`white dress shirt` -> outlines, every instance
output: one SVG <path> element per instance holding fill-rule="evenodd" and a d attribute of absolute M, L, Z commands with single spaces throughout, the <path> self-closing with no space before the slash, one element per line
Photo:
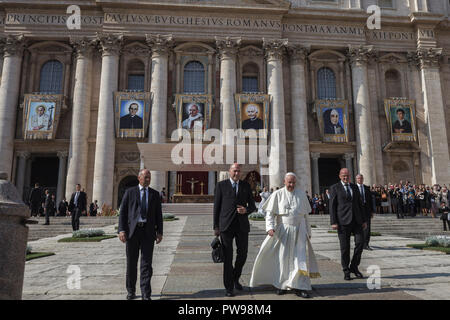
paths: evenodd
<path fill-rule="evenodd" d="M 145 188 L 139 184 L 140 198 L 142 204 L 142 201 L 144 193 L 142 190 Z M 147 214 L 148 212 L 148 205 L 149 189 L 147 186 L 145 189 L 147 201 Z M 139 213 L 138 218 L 138 222 L 142 222 L 145 223 L 148 221 L 143 219 L 142 218 L 140 212 Z"/>
<path fill-rule="evenodd" d="M 236 182 L 230 178 L 230 179 L 232 186 L 236 183 L 236 196 L 238 194 L 239 184 L 239 180 Z"/>
<path fill-rule="evenodd" d="M 353 193 L 352 189 L 350 185 L 350 183 L 347 184 L 349 191 L 350 189 L 350 193 L 353 198 Z M 343 186 L 345 191 L 347 192 L 347 189 L 345 184 L 341 179 L 341 182 Z"/>

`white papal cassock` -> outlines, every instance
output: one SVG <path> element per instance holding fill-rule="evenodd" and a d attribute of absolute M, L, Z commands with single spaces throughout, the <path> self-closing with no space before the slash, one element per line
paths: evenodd
<path fill-rule="evenodd" d="M 310 278 L 320 277 L 316 260 L 309 237 L 311 230 L 308 220 L 308 215 L 311 211 L 311 207 L 305 193 L 297 188 L 291 193 L 285 187 L 274 192 L 264 204 L 263 209 L 266 213 L 266 232 L 272 229 L 276 230 L 273 237 L 267 236 L 262 245 L 254 263 L 252 274 L 250 281 L 250 287 L 254 287 L 260 285 L 272 285 L 279 289 L 290 289 L 311 290 L 311 285 Z"/>

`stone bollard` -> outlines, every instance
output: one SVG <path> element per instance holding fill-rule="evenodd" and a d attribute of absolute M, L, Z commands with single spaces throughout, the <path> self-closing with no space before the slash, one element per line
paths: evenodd
<path fill-rule="evenodd" d="M 15 186 L 7 180 L 8 176 L 5 172 L 0 172 L 0 300 L 18 300 L 22 298 L 22 294 L 24 275 L 28 230 L 26 223 L 29 223 L 30 212 L 27 206 L 23 203 Z"/>

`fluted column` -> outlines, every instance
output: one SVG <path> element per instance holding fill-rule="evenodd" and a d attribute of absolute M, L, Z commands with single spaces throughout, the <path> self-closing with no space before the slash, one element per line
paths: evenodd
<path fill-rule="evenodd" d="M 450 180 L 450 164 L 447 133 L 445 119 L 444 115 L 445 111 L 442 92 L 439 62 L 443 49 L 433 48 L 428 49 L 419 49 L 417 53 L 420 63 L 426 122 L 428 127 L 428 138 L 431 151 L 431 184 L 447 184 Z"/>
<path fill-rule="evenodd" d="M 312 166 L 311 164 L 312 174 L 312 192 L 311 197 L 315 194 L 320 192 L 319 173 L 319 166 L 318 161 L 320 157 L 320 153 L 311 153 L 311 160 Z"/>
<path fill-rule="evenodd" d="M 151 47 L 152 53 L 151 91 L 153 98 L 153 103 L 151 111 L 151 124 L 149 134 L 149 143 L 165 143 L 167 134 L 167 101 L 168 79 L 168 62 L 169 52 L 173 44 L 173 39 L 171 35 L 155 35 L 157 36 L 147 35 L 146 38 L 147 44 Z M 151 182 L 150 187 L 158 191 L 161 191 L 163 187 L 166 187 L 166 172 L 151 171 Z"/>
<path fill-rule="evenodd" d="M 67 175 L 66 184 L 66 199 L 69 199 L 74 186 L 79 183 L 85 188 L 87 184 L 88 150 L 88 142 L 90 122 L 90 116 L 92 83 L 91 79 L 92 71 L 92 57 L 94 40 L 83 38 L 71 38 L 71 43 L 75 50 L 76 58 L 75 56 L 76 66 L 73 100 L 71 134 Z M 57 199 L 62 199 L 62 194 L 58 192 Z"/>
<path fill-rule="evenodd" d="M 7 36 L 4 40 L 4 54 L 3 69 L 0 87 L 0 172 L 6 172 L 8 177 L 12 177 L 12 168 L 14 149 L 14 142 L 16 122 L 16 116 L 18 101 L 21 72 L 21 68 L 23 53 L 25 46 L 25 41 L 23 36 Z"/>
<path fill-rule="evenodd" d="M 271 96 L 270 125 L 270 134 L 269 177 L 269 184 L 271 188 L 274 188 L 282 186 L 287 167 L 286 160 L 286 144 L 284 94 L 283 75 L 283 55 L 287 44 L 287 40 L 268 40 L 264 39 L 263 44 L 266 53 L 268 94 Z"/>
<path fill-rule="evenodd" d="M 18 157 L 17 166 L 16 187 L 20 196 L 22 197 L 23 195 L 23 191 L 24 187 L 25 179 L 26 168 L 27 160 L 30 156 L 30 153 L 26 151 L 20 151 L 16 153 Z"/>
<path fill-rule="evenodd" d="M 68 154 L 70 154 L 66 151 L 58 151 L 57 155 L 59 159 L 58 180 L 57 185 L 56 200 L 57 206 L 62 199 L 64 194 L 64 189 L 66 177 L 66 171 Z M 71 198 L 66 196 L 66 200 Z"/>
<path fill-rule="evenodd" d="M 346 168 L 349 170 L 350 181 L 353 182 L 355 182 L 354 177 L 353 163 L 354 153 L 348 153 L 344 155 L 345 163 Z"/>
<path fill-rule="evenodd" d="M 102 64 L 98 113 L 96 143 L 94 172 L 93 189 L 93 199 L 97 200 L 100 208 L 105 204 L 112 207 L 113 203 L 113 190 L 114 176 L 115 148 L 113 94 L 118 88 L 118 82 L 119 60 L 122 42 L 122 36 L 110 35 L 99 35 L 98 39 L 100 43 L 102 55 Z"/>
<path fill-rule="evenodd" d="M 291 101 L 291 116 L 293 139 L 293 169 L 299 180 L 296 184 L 305 191 L 311 192 L 311 171 L 309 151 L 309 134 L 308 127 L 306 93 L 305 60 L 308 53 L 308 49 L 302 46 L 289 46 L 290 64 Z"/>
<path fill-rule="evenodd" d="M 370 106 L 370 99 L 368 87 L 367 62 L 368 58 L 372 51 L 371 46 L 350 47 L 349 56 L 352 68 L 353 97 L 354 101 L 355 127 L 356 136 L 357 162 L 357 170 L 365 176 L 365 182 L 369 185 L 376 184 L 374 170 L 374 156 L 372 136 L 372 122 Z"/>
<path fill-rule="evenodd" d="M 234 96 L 236 92 L 236 59 L 238 50 L 241 44 L 241 38 L 220 38 L 216 37 L 216 45 L 218 49 L 220 61 L 220 98 L 221 120 L 221 128 L 223 136 L 223 140 L 222 141 L 223 145 L 234 143 L 226 135 L 228 129 L 237 129 Z M 219 180 L 225 180 L 228 176 L 228 172 L 219 172 Z"/>

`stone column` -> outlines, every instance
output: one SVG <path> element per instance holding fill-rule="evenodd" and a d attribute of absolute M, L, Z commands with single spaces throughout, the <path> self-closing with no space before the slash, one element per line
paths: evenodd
<path fill-rule="evenodd" d="M 214 195 L 215 186 L 216 184 L 215 171 L 211 171 L 209 172 L 208 173 L 208 195 Z"/>
<path fill-rule="evenodd" d="M 420 63 L 426 122 L 428 127 L 428 138 L 431 151 L 431 184 L 447 184 L 450 180 L 450 164 L 447 133 L 445 119 L 444 115 L 445 111 L 442 92 L 439 64 L 439 60 L 442 54 L 442 49 L 432 48 L 427 49 L 419 49 L 417 53 Z"/>
<path fill-rule="evenodd" d="M 313 194 L 318 193 L 320 192 L 319 175 L 319 166 L 318 161 L 320 157 L 320 153 L 311 153 L 312 165 L 311 164 L 312 172 L 312 192 L 311 196 L 312 198 Z"/>
<path fill-rule="evenodd" d="M 290 60 L 290 72 L 291 94 L 291 115 L 293 139 L 293 169 L 299 180 L 297 184 L 300 188 L 311 193 L 311 171 L 309 151 L 309 138 L 307 113 L 306 90 L 305 63 L 308 52 L 308 49 L 302 46 L 293 46 L 289 48 Z"/>
<path fill-rule="evenodd" d="M 118 88 L 119 57 L 122 43 L 122 35 L 104 35 L 100 34 L 98 38 L 101 46 L 102 58 L 99 105 L 98 110 L 97 131 L 96 140 L 95 161 L 93 183 L 93 200 L 98 200 L 100 210 L 104 204 L 112 208 L 113 202 L 114 168 L 115 160 L 114 109 L 113 94 Z"/>
<path fill-rule="evenodd" d="M 18 159 L 17 166 L 16 187 L 21 198 L 23 198 L 23 193 L 25 178 L 27 159 L 30 157 L 30 153 L 25 151 L 20 151 L 18 152 L 17 153 Z"/>
<path fill-rule="evenodd" d="M 151 47 L 152 53 L 151 91 L 153 98 L 153 103 L 151 111 L 151 121 L 149 135 L 149 143 L 166 143 L 167 129 L 167 101 L 168 79 L 168 62 L 169 52 L 173 44 L 173 39 L 171 35 L 162 36 L 160 35 L 147 35 L 146 38 L 147 44 Z M 151 187 L 159 192 L 166 186 L 166 173 L 164 172 L 151 171 Z"/>
<path fill-rule="evenodd" d="M 72 113 L 71 136 L 69 152 L 69 158 L 66 183 L 66 199 L 69 199 L 77 183 L 81 184 L 83 188 L 86 188 L 87 182 L 88 152 L 88 142 L 90 122 L 90 116 L 92 83 L 91 79 L 92 69 L 92 57 L 94 40 L 83 38 L 71 38 L 71 43 L 75 50 L 75 60 L 76 66 Z M 58 202 L 62 197 L 62 193 L 57 193 Z M 60 190 L 65 190 L 62 186 Z"/>
<path fill-rule="evenodd" d="M 66 172 L 68 153 L 67 151 L 58 151 L 57 155 L 59 159 L 59 163 L 58 180 L 57 184 L 56 201 L 56 205 L 57 203 L 57 206 L 64 196 L 64 189 L 65 184 Z M 70 195 L 68 198 L 66 195 L 66 199 L 70 199 Z"/>
<path fill-rule="evenodd" d="M 14 143 L 16 120 L 21 72 L 22 57 L 25 46 L 25 42 L 24 38 L 21 34 L 20 36 L 7 36 L 4 40 L 4 56 L 3 69 L 0 87 L 0 172 L 6 172 L 8 176 L 12 178 L 12 168 L 14 148 Z"/>
<path fill-rule="evenodd" d="M 354 153 L 346 153 L 348 154 L 344 154 L 345 164 L 346 168 L 349 170 L 350 180 L 351 182 L 355 183 L 354 172 L 353 167 L 353 163 Z"/>
<path fill-rule="evenodd" d="M 286 155 L 286 144 L 284 96 L 283 73 L 283 55 L 288 42 L 287 40 L 269 40 L 263 39 L 263 45 L 265 50 L 267 63 L 267 73 L 268 93 L 271 97 L 270 124 L 270 134 L 269 177 L 269 184 L 272 189 L 283 185 L 284 176 L 287 170 Z"/>
<path fill-rule="evenodd" d="M 357 157 L 357 170 L 365 176 L 365 182 L 369 185 L 375 184 L 374 164 L 374 157 L 372 136 L 372 122 L 370 106 L 370 99 L 368 87 L 368 82 L 367 67 L 368 57 L 372 52 L 372 46 L 349 47 L 349 56 L 352 68 L 352 78 L 353 90 L 355 125 Z"/>
<path fill-rule="evenodd" d="M 238 50 L 241 44 L 241 38 L 220 38 L 216 37 L 216 45 L 219 51 L 220 65 L 220 104 L 221 116 L 222 144 L 225 145 L 230 143 L 233 144 L 232 140 L 226 137 L 226 129 L 237 129 L 234 96 L 236 92 L 236 59 Z M 219 172 L 219 180 L 223 180 L 228 178 L 228 172 Z"/>

